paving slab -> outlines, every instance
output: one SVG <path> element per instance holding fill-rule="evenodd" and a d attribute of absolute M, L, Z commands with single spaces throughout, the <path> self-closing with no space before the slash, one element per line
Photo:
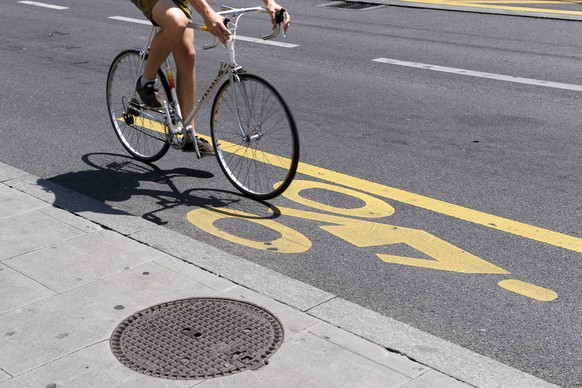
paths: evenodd
<path fill-rule="evenodd" d="M 402 388 L 468 388 L 473 386 L 457 380 L 446 375 L 440 372 L 434 370 L 430 370 L 421 376 L 411 381 L 403 386 Z"/>
<path fill-rule="evenodd" d="M 162 251 L 229 279 L 237 284 L 241 284 L 262 294 L 283 302 L 304 311 L 331 299 L 333 295 L 324 291 L 283 275 L 279 273 L 225 252 L 209 245 L 164 228 L 157 227 L 144 229 L 130 235 L 131 238 L 142 242 Z"/>
<path fill-rule="evenodd" d="M 20 213 L 14 216 L 3 218 L 0 223 L 0 246 L 2 249 L 0 252 L 0 261 L 9 258 L 35 250 L 80 236 L 84 234 L 81 230 L 64 223 L 38 211 L 29 211 L 31 212 Z"/>
<path fill-rule="evenodd" d="M 396 353 L 376 344 L 326 323 L 314 327 L 310 328 L 309 332 L 325 340 L 333 343 L 363 357 L 389 368 L 411 379 L 415 379 L 432 370 L 430 368 L 411 360 L 403 355 Z"/>
<path fill-rule="evenodd" d="M 0 333 L 13 333 L 9 336 L 0 336 L 0 368 L 12 375 L 18 375 L 96 343 L 109 338 L 117 325 L 127 317 L 135 312 L 159 303 L 177 299 L 199 296 L 213 296 L 215 291 L 199 283 L 187 279 L 154 263 L 145 263 L 123 272 L 55 296 L 0 316 Z"/>
<path fill-rule="evenodd" d="M 0 372 L 0 383 L 7 380 L 11 378 L 11 376 L 3 371 L 1 369 Z"/>
<path fill-rule="evenodd" d="M 232 288 L 237 287 L 234 283 L 218 275 L 200 268 L 189 263 L 168 255 L 165 255 L 155 260 L 156 263 L 185 277 L 203 284 L 206 286 L 218 291 L 225 291 Z"/>
<path fill-rule="evenodd" d="M 29 174 L 21 170 L 15 168 L 4 163 L 0 162 L 0 182 L 2 182 L 10 180 L 16 178 L 25 176 Z"/>
<path fill-rule="evenodd" d="M 67 224 L 87 233 L 90 233 L 95 231 L 99 231 L 103 229 L 100 225 L 94 223 L 86 219 L 64 210 L 52 206 L 39 209 L 38 211 L 51 217 Z"/>
<path fill-rule="evenodd" d="M 177 381 L 160 379 L 144 375 L 130 370 L 117 361 L 111 352 L 108 341 L 103 341 L 43 365 L 29 372 L 2 383 L 0 378 L 0 388 L 83 388 L 88 387 L 157 388 L 188 388 L 198 385 L 202 381 Z"/>
<path fill-rule="evenodd" d="M 165 254 L 139 243 L 125 238 L 117 233 L 105 230 L 101 230 L 78 237 L 59 244 L 54 245 L 12 258 L 4 261 L 5 264 L 59 292 L 63 292 L 128 269 L 140 264 L 159 258 Z"/>
<path fill-rule="evenodd" d="M 256 292 L 243 287 L 238 287 L 225 291 L 221 296 L 227 298 L 249 302 L 257 305 L 268 310 L 280 320 L 283 326 L 285 336 L 284 341 L 288 341 L 292 339 L 298 334 L 315 327 L 321 324 L 322 322 L 296 309 L 270 298 Z"/>
<path fill-rule="evenodd" d="M 133 216 L 123 211 L 115 209 L 103 203 L 68 189 L 49 181 L 30 175 L 27 175 L 7 181 L 6 184 L 18 190 L 26 193 L 36 198 L 49 203 L 58 208 L 63 209 L 83 217 L 90 221 L 94 222 L 125 235 L 138 231 L 142 229 L 152 227 L 154 224 L 138 217 Z"/>
<path fill-rule="evenodd" d="M 0 183 L 0 196 L 12 195 L 15 193 L 13 189 L 8 186 L 4 184 Z"/>
<path fill-rule="evenodd" d="M 0 316 L 10 311 L 47 298 L 56 294 L 55 292 L 35 281 L 12 269 L 4 264 L 0 263 Z M 0 336 L 5 335 L 6 333 L 0 332 Z"/>
<path fill-rule="evenodd" d="M 469 384 L 479 387 L 510 387 L 514 388 L 549 387 L 556 387 L 554 385 L 518 370 L 481 355 L 390 318 L 379 314 L 360 306 L 339 298 L 335 298 L 310 310 L 310 314 L 332 324 L 389 349 L 394 349 L 423 364 Z"/>
<path fill-rule="evenodd" d="M 277 353 L 271 357 L 268 366 L 256 370 L 249 373 L 245 372 L 222 378 L 204 381 L 199 387 L 204 388 L 220 387 L 287 388 L 319 388 L 323 387 L 346 388 L 362 387 L 373 388 L 399 387 L 410 381 L 410 379 L 388 368 L 382 366 L 370 360 L 307 332 L 303 332 L 290 341 L 284 343 Z"/>
<path fill-rule="evenodd" d="M 8 192 L 5 190 L 0 192 L 0 219 L 37 209 L 48 207 L 50 208 L 50 205 L 31 196 L 20 192 Z M 4 185 L 0 185 L 5 187 Z"/>

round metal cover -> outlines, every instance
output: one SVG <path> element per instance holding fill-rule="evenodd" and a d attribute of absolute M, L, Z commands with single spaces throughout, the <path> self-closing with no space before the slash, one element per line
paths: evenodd
<path fill-rule="evenodd" d="M 216 298 L 191 298 L 159 304 L 138 312 L 124 320 L 116 329 L 110 338 L 110 345 L 113 353 L 121 363 L 135 371 L 152 376 L 170 379 L 204 379 L 228 375 L 250 369 L 255 369 L 268 363 L 267 360 L 282 344 L 284 336 L 282 325 L 276 317 L 268 311 L 253 304 L 236 300 Z"/>

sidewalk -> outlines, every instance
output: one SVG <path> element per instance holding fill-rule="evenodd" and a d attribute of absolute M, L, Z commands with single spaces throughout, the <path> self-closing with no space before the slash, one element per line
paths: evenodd
<path fill-rule="evenodd" d="M 376 387 L 543 387 L 551 385 L 532 376 L 344 300 L 318 289 L 191 239 L 137 217 L 126 214 L 84 196 L 0 163 L 0 388 L 127 387 Z M 118 324 L 138 311 L 163 302 L 194 297 L 215 297 L 247 301 L 268 310 L 280 320 L 284 329 L 284 342 L 269 360 L 269 364 L 258 369 L 205 380 L 168 380 L 140 374 L 122 365 L 110 351 L 109 339 Z"/>

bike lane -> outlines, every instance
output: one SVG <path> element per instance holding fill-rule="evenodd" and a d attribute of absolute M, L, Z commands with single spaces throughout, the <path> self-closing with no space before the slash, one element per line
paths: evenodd
<path fill-rule="evenodd" d="M 376 253 L 377 258 L 388 265 L 401 265 L 435 270 L 477 275 L 505 275 L 496 283 L 499 287 L 534 300 L 547 302 L 557 299 L 558 295 L 554 290 L 531 283 L 524 279 L 514 279 L 509 271 L 469 252 L 424 230 L 393 225 L 379 220 L 393 215 L 395 211 L 388 201 L 395 201 L 481 226 L 582 254 L 582 239 L 576 237 L 438 200 L 304 163 L 300 163 L 298 173 L 318 180 L 296 180 L 283 195 L 295 203 L 313 209 L 308 211 L 289 207 L 273 206 L 270 210 L 280 216 L 317 221 L 319 228 L 357 248 L 378 247 L 397 244 L 404 244 L 420 254 L 411 256 Z M 208 233 L 225 240 L 251 248 L 289 254 L 306 253 L 312 246 L 310 239 L 298 231 L 284 225 L 280 222 L 241 211 L 209 208 L 200 208 L 188 212 L 187 217 L 190 223 Z M 240 218 L 275 231 L 281 237 L 268 241 L 258 241 L 235 235 L 217 226 L 219 221 L 229 218 Z M 354 198 L 364 205 L 358 208 L 341 208 L 310 199 L 300 193 L 313 189 L 326 190 Z"/>

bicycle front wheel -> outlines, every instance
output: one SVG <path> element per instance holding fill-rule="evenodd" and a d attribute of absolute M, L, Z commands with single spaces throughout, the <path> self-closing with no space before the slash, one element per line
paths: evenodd
<path fill-rule="evenodd" d="M 219 164 L 230 182 L 241 192 L 251 198 L 261 200 L 271 199 L 283 193 L 293 180 L 297 169 L 299 158 L 299 141 L 295 121 L 286 103 L 276 89 L 265 80 L 257 76 L 245 73 L 237 76 L 234 81 L 229 79 L 220 87 L 214 100 L 211 115 L 211 136 Z"/>
<path fill-rule="evenodd" d="M 135 91 L 136 83 L 141 65 L 140 53 L 136 50 L 126 50 L 119 54 L 112 63 L 107 78 L 106 95 L 108 110 L 111 122 L 118 138 L 125 149 L 136 159 L 145 162 L 153 162 L 163 157 L 170 147 L 167 138 L 167 130 L 164 113 L 146 108 Z M 165 100 L 169 103 L 172 98 L 163 72 L 159 71 L 158 78 L 161 82 Z"/>

